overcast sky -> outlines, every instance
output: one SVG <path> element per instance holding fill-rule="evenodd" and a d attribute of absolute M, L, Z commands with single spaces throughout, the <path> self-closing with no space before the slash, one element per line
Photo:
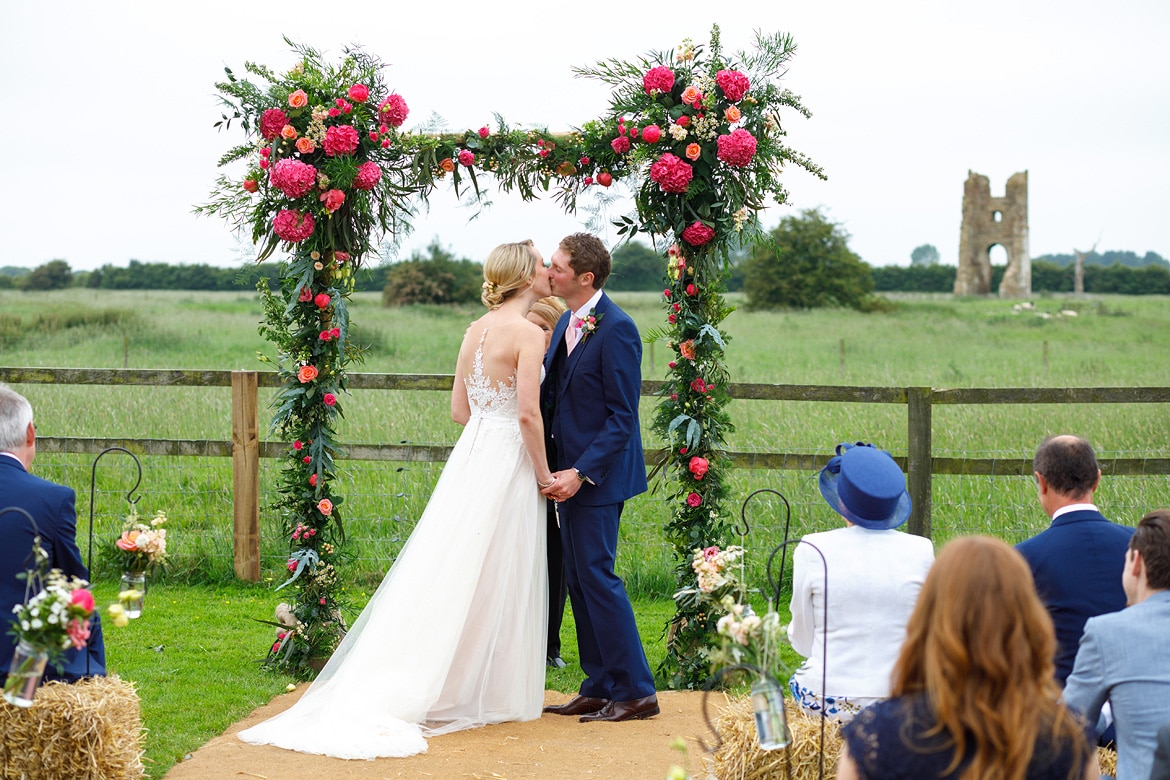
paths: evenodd
<path fill-rule="evenodd" d="M 957 262 L 963 184 L 969 169 L 989 176 L 994 196 L 1017 170 L 1029 172 L 1030 250 L 1035 255 L 1098 247 L 1170 255 L 1170 3 L 1165 0 L 944 2 L 940 0 L 742 0 L 734 2 L 595 0 L 591 2 L 407 2 L 202 0 L 196 3 L 68 0 L 54 3 L 9 2 L 0 16 L 0 65 L 8 108 L 0 125 L 6 186 L 0 189 L 0 265 L 33 266 L 62 257 L 76 270 L 143 262 L 238 264 L 249 250 L 220 220 L 191 214 L 213 186 L 218 156 L 244 136 L 214 130 L 219 111 L 214 85 L 227 65 L 240 74 L 247 59 L 284 70 L 295 62 L 281 35 L 337 56 L 345 44 L 359 44 L 391 65 L 385 79 L 411 106 L 408 128 L 438 112 L 452 131 L 480 127 L 497 112 L 514 125 L 567 129 L 606 112 L 608 92 L 601 83 L 573 78 L 571 67 L 672 48 L 686 36 L 705 43 L 712 23 L 719 23 L 727 52 L 750 46 L 753 30 L 791 32 L 800 47 L 783 82 L 814 112 L 810 120 L 789 116 L 790 143 L 826 168 L 827 183 L 795 169 L 787 179 L 791 204 L 764 213 L 768 227 L 795 209 L 820 207 L 852 236 L 850 247 L 872 265 L 907 264 L 915 246 L 931 242 L 948 264 Z M 554 203 L 523 204 L 503 195 L 475 221 L 442 189 L 403 246 L 404 255 L 437 239 L 460 256 L 481 260 L 495 243 L 532 237 L 548 255 L 562 235 L 580 228 L 586 217 L 565 216 Z"/>

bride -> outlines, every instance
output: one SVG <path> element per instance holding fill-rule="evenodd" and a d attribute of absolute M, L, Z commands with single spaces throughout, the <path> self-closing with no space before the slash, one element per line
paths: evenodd
<path fill-rule="evenodd" d="M 544 502 L 537 485 L 551 484 L 538 401 L 545 334 L 525 317 L 532 303 L 551 292 L 540 252 L 528 241 L 495 247 L 485 262 L 482 301 L 490 310 L 468 327 L 459 352 L 451 405 L 452 419 L 465 426 L 441 474 L 422 517 L 385 578 L 318 677 L 294 707 L 239 734 L 242 741 L 349 759 L 413 755 L 427 750 L 424 737 L 501 722 L 538 719 L 543 703 L 547 609 Z"/>

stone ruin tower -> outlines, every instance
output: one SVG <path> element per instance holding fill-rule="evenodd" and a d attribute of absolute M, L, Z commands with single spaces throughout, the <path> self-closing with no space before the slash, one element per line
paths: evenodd
<path fill-rule="evenodd" d="M 958 270 L 953 291 L 955 295 L 983 295 L 991 293 L 990 247 L 999 244 L 1005 248 L 1009 262 L 998 292 L 1001 297 L 1026 297 L 1031 295 L 1031 271 L 1028 241 L 1027 171 L 1009 177 L 1004 197 L 991 197 L 989 181 L 986 176 L 969 171 L 964 190 Z"/>

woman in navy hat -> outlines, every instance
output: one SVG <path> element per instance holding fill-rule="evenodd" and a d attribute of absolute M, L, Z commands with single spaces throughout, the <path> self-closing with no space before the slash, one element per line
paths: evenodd
<path fill-rule="evenodd" d="M 934 560 L 931 540 L 895 530 L 910 516 L 911 502 L 902 471 L 888 453 L 868 444 L 842 444 L 819 475 L 819 489 L 829 506 L 845 519 L 845 527 L 804 536 L 794 550 L 793 592 L 788 636 L 795 650 L 806 659 L 789 682 L 795 700 L 807 709 L 846 723 L 860 709 L 889 695 L 891 673 L 906 633 L 906 627 L 919 591 Z"/>

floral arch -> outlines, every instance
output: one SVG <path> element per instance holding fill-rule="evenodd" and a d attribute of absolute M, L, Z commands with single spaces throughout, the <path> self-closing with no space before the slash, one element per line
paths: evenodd
<path fill-rule="evenodd" d="M 282 74 L 251 62 L 244 67 L 262 86 L 227 71 L 227 80 L 217 84 L 225 110 L 217 126 L 226 130 L 236 121 L 248 137 L 219 160 L 221 166 L 243 161 L 248 169 L 243 178 L 222 175 L 200 213 L 218 215 L 251 234 L 260 261 L 283 249 L 280 291 L 259 285 L 265 316 L 260 332 L 274 344 L 280 378 L 270 431 L 290 444 L 278 486 L 278 504 L 291 542 L 288 563 L 295 627 L 273 646 L 270 663 L 305 676 L 311 660 L 329 655 L 343 631 L 337 600 L 344 498 L 334 491 L 334 466 L 341 447 L 334 430 L 350 366 L 362 358 L 349 339 L 348 303 L 356 272 L 379 236 L 400 231 L 442 182 L 478 198 L 482 176 L 529 201 L 548 190 L 569 213 L 584 193 L 625 180 L 635 190 L 635 211 L 614 221 L 621 236 L 647 233 L 664 252 L 664 322 L 645 336 L 667 340 L 674 354 L 651 428 L 663 440 L 654 471 L 672 511 L 664 532 L 675 548 L 679 587 L 692 583 L 692 550 L 723 542 L 727 534 L 725 435 L 730 431 L 726 335 L 718 327 L 727 314 L 723 280 L 731 249 L 764 239 L 757 214 L 771 201 L 786 202 L 781 170 L 790 163 L 823 177 L 820 167 L 785 145 L 781 111 L 790 109 L 809 117 L 799 98 L 776 84 L 796 49 L 789 35 L 757 35 L 753 51 L 726 56 L 714 27 L 706 49 L 686 41 L 675 50 L 575 69 L 577 75 L 603 80 L 614 89 L 606 114 L 566 133 L 510 128 L 497 116 L 497 126 L 440 135 L 406 132 L 407 102 L 384 86 L 382 62 L 358 48 L 349 49 L 335 66 L 314 50 L 288 41 L 298 60 Z M 702 652 L 712 641 L 717 616 L 680 599 L 671 627 L 667 658 L 659 671 L 672 687 L 693 687 L 708 678 L 708 660 Z"/>

